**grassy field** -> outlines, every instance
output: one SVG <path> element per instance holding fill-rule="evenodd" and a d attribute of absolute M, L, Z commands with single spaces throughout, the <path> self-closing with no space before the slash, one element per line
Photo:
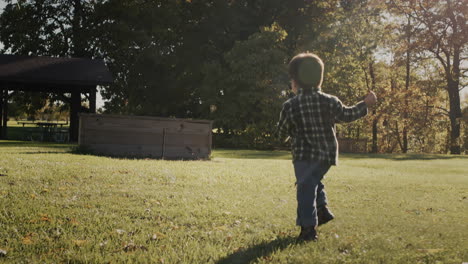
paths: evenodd
<path fill-rule="evenodd" d="M 468 263 L 468 156 L 431 155 L 342 155 L 340 166 L 332 168 L 325 181 L 331 208 L 338 218 L 319 229 L 319 243 L 295 244 L 298 228 L 294 225 L 296 206 L 294 180 L 291 161 L 287 152 L 274 152 L 215 150 L 211 161 L 178 161 L 117 159 L 71 153 L 72 145 L 39 144 L 26 142 L 0 141 L 0 262 L 13 263 L 274 263 Z"/>

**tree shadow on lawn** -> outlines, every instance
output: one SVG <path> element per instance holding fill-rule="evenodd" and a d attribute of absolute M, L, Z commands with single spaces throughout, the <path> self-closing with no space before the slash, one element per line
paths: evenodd
<path fill-rule="evenodd" d="M 468 159 L 468 155 L 462 155 L 464 154 L 459 155 L 435 154 L 361 154 L 349 153 L 340 154 L 341 159 L 382 159 L 402 161 L 405 160 L 435 160 L 456 159 Z"/>
<path fill-rule="evenodd" d="M 259 244 L 250 246 L 250 247 L 245 249 L 241 249 L 217 261 L 216 264 L 249 263 L 253 262 L 260 258 L 266 258 L 274 252 L 277 251 L 282 250 L 293 244 L 299 244 L 302 242 L 298 242 L 295 237 L 281 237 L 283 238 L 278 238 L 272 241 L 267 242 L 263 242 Z"/>
<path fill-rule="evenodd" d="M 290 151 L 282 150 L 257 150 L 235 149 L 213 149 L 212 152 L 215 158 L 222 158 L 245 159 L 282 159 L 289 160 L 291 159 L 291 155 Z"/>
<path fill-rule="evenodd" d="M 76 144 L 64 143 L 58 143 L 44 142 L 26 141 L 22 141 L 4 140 L 0 140 L 0 148 L 5 147 L 32 147 L 43 148 L 48 149 L 46 148 L 57 149 L 70 149 Z"/>
<path fill-rule="evenodd" d="M 434 160 L 457 159 L 468 159 L 468 155 L 427 154 L 418 154 L 414 153 L 410 154 L 382 154 L 360 153 L 340 153 L 340 158 L 345 159 L 381 159 L 402 161 L 405 160 Z M 224 149 L 213 149 L 213 156 L 216 158 L 248 159 L 270 159 L 291 160 L 291 155 L 290 151 L 280 150 L 269 151 L 259 150 L 246 150 Z"/>

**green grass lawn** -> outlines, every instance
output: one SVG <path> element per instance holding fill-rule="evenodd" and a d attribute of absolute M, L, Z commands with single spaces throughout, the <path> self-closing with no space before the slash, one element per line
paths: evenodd
<path fill-rule="evenodd" d="M 180 161 L 119 159 L 71 153 L 72 145 L 42 144 L 26 142 L 0 141 L 0 262 L 22 263 L 307 263 L 468 263 L 468 156 L 424 155 L 342 155 L 340 166 L 333 167 L 325 180 L 331 207 L 337 218 L 319 229 L 319 243 L 295 244 L 298 228 L 294 225 L 296 207 L 294 177 L 288 152 L 214 150 L 212 161 Z"/>

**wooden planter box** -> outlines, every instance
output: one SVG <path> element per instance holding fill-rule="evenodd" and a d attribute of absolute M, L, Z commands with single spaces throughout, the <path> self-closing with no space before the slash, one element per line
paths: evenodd
<path fill-rule="evenodd" d="M 339 152 L 346 153 L 367 153 L 367 139 L 360 139 L 342 138 L 338 138 L 339 148 Z"/>
<path fill-rule="evenodd" d="M 113 156 L 138 157 L 144 157 L 170 159 L 208 159 L 211 153 L 212 137 L 212 121 L 204 120 L 198 120 L 178 119 L 138 116 L 107 115 L 87 114 L 80 114 L 79 131 L 79 145 L 85 147 L 94 153 Z"/>

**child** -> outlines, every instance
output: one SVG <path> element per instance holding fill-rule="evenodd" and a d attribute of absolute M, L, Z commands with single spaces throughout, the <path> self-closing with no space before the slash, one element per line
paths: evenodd
<path fill-rule="evenodd" d="M 338 154 L 338 146 L 335 127 L 336 122 L 349 122 L 359 119 L 367 114 L 367 107 L 376 103 L 376 95 L 371 91 L 363 101 L 351 107 L 344 106 L 337 97 L 321 92 L 324 66 L 322 61 L 317 55 L 310 53 L 300 53 L 289 62 L 289 72 L 291 79 L 291 89 L 297 95 L 284 102 L 278 125 L 278 133 L 280 137 L 290 136 L 291 140 L 293 162 L 297 187 L 297 217 L 296 224 L 302 227 L 298 239 L 304 241 L 317 241 L 316 227 L 333 219 L 334 215 L 327 209 L 327 198 L 321 181 L 331 166 L 337 164 Z"/>

